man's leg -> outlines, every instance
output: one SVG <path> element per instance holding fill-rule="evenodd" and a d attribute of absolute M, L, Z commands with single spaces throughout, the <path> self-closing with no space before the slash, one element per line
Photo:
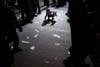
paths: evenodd
<path fill-rule="evenodd" d="M 41 12 L 39 2 L 39 0 L 36 0 L 36 4 L 38 9 L 38 14 L 42 13 Z"/>
<path fill-rule="evenodd" d="M 12 50 L 15 52 L 23 50 L 19 47 L 19 38 L 17 32 L 13 32 L 12 34 L 13 40 L 13 45 L 14 49 Z"/>

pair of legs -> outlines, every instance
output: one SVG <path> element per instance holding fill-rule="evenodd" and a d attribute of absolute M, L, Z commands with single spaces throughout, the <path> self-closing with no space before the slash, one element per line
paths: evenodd
<path fill-rule="evenodd" d="M 51 21 L 50 20 L 54 21 L 54 17 L 46 16 L 45 15 L 45 20 Z M 46 18 L 47 18 L 47 19 L 46 20 Z M 53 19 L 50 19 L 51 18 Z"/>
<path fill-rule="evenodd" d="M 13 50 L 17 50 L 18 49 L 19 51 L 19 38 L 16 31 L 12 31 L 14 32 L 10 32 L 7 36 L 7 40 L 9 44 L 12 42 L 13 42 Z"/>

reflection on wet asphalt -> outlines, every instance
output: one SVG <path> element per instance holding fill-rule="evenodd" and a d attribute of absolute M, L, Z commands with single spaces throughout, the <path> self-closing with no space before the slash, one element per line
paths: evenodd
<path fill-rule="evenodd" d="M 50 24 L 48 24 L 45 26 L 41 26 L 41 25 L 43 22 L 46 10 L 42 11 L 42 14 L 41 14 L 34 18 L 32 22 L 33 22 L 32 24 L 28 24 L 24 26 L 23 27 L 23 32 L 18 32 L 20 39 L 20 46 L 23 50 L 23 51 L 16 54 L 15 57 L 15 61 L 13 65 L 11 66 L 14 67 L 64 67 L 64 64 L 62 62 L 68 55 L 70 53 L 67 54 L 68 49 L 71 45 L 70 28 L 70 26 L 66 19 L 68 19 L 68 18 L 65 14 L 67 11 L 67 9 L 65 5 L 64 7 L 56 9 L 57 8 L 49 8 L 52 10 L 57 12 L 57 16 L 55 18 L 56 24 L 55 22 L 54 26 L 50 26 Z"/>

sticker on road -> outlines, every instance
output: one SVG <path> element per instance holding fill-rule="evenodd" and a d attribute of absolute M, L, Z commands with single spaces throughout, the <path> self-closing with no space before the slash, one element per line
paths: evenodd
<path fill-rule="evenodd" d="M 39 30 L 37 29 L 34 30 L 38 33 L 39 33 Z"/>
<path fill-rule="evenodd" d="M 34 38 L 37 38 L 38 36 L 38 34 L 36 34 L 35 33 Z"/>
<path fill-rule="evenodd" d="M 68 51 L 69 56 L 70 55 L 70 51 Z"/>
<path fill-rule="evenodd" d="M 33 22 L 36 23 L 40 23 L 38 22 Z"/>
<path fill-rule="evenodd" d="M 35 50 L 35 46 L 33 46 L 29 48 L 32 50 Z"/>
<path fill-rule="evenodd" d="M 55 57 L 54 60 L 57 60 L 59 58 Z"/>
<path fill-rule="evenodd" d="M 26 39 L 30 39 L 29 35 L 28 37 L 27 35 Z"/>
<path fill-rule="evenodd" d="M 12 49 L 15 47 L 11 46 L 11 50 Z"/>
<path fill-rule="evenodd" d="M 28 44 L 31 42 L 22 40 L 21 43 Z"/>
<path fill-rule="evenodd" d="M 59 39 L 62 37 L 57 34 L 53 34 L 53 36 Z"/>
<path fill-rule="evenodd" d="M 60 43 L 56 43 L 53 45 L 57 46 L 62 45 Z"/>
<path fill-rule="evenodd" d="M 45 61 L 46 64 L 49 64 L 51 62 L 49 61 Z"/>

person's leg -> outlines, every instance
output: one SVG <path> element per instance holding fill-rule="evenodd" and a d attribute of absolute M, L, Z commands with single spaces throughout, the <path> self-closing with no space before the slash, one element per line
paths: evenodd
<path fill-rule="evenodd" d="M 94 67 L 100 67 L 100 51 L 99 53 L 97 49 L 96 52 L 91 54 L 92 55 L 89 55 L 93 64 Z"/>
<path fill-rule="evenodd" d="M 39 0 L 36 0 L 36 4 L 38 9 L 38 14 L 42 13 L 41 12 L 39 2 Z"/>
<path fill-rule="evenodd" d="M 44 6 L 46 6 L 46 0 L 44 0 Z"/>
<path fill-rule="evenodd" d="M 49 7 L 49 0 L 46 0 L 47 4 L 47 7 Z"/>
<path fill-rule="evenodd" d="M 44 20 L 46 20 L 46 17 L 48 16 L 45 16 Z"/>
<path fill-rule="evenodd" d="M 0 53 L 2 53 L 0 56 L 0 67 L 10 67 L 11 66 L 10 61 L 11 57 L 10 59 L 11 55 L 11 49 L 9 48 L 9 44 L 3 35 L 3 39 L 1 36 L 0 39 L 0 46 L 1 44 L 0 49 Z"/>
<path fill-rule="evenodd" d="M 21 10 L 21 19 L 24 20 L 25 18 L 25 9 L 23 7 L 19 7 L 21 8 L 20 12 Z"/>
<path fill-rule="evenodd" d="M 13 45 L 15 49 L 19 47 L 18 44 L 19 46 L 19 38 L 17 34 L 17 32 L 15 32 L 12 34 L 13 36 L 14 45 Z"/>
<path fill-rule="evenodd" d="M 89 53 L 90 45 L 89 47 L 88 39 L 85 38 L 88 38 L 87 32 L 85 29 L 85 33 L 84 30 L 79 30 L 81 31 L 73 32 L 72 33 L 72 51 L 71 49 L 72 57 L 73 62 L 72 60 L 73 63 L 72 64 L 76 67 L 85 67 L 86 63 L 85 65 L 85 60 Z M 84 37 L 83 35 L 84 34 Z M 85 39 L 85 40 L 84 41 L 84 39 Z"/>
<path fill-rule="evenodd" d="M 52 21 L 54 21 L 54 17 L 52 17 Z"/>
<path fill-rule="evenodd" d="M 89 56 L 90 56 L 92 62 L 94 66 L 95 67 L 100 67 L 100 49 L 99 44 L 100 46 L 100 40 L 97 40 L 95 44 L 97 45 L 94 46 L 94 50 L 93 48 L 92 51 Z"/>
<path fill-rule="evenodd" d="M 48 16 L 47 15 L 48 19 L 46 20 L 50 21 L 50 17 Z"/>
<path fill-rule="evenodd" d="M 52 0 L 53 4 L 57 3 L 56 2 L 56 0 Z"/>
<path fill-rule="evenodd" d="M 62 7 L 66 4 L 66 0 L 58 0 L 57 8 L 58 7 Z"/>
<path fill-rule="evenodd" d="M 31 11 L 31 16 L 33 20 L 34 16 L 38 16 L 36 14 L 37 10 L 37 6 L 35 2 L 37 0 L 31 0 L 31 8 L 32 6 Z"/>
<path fill-rule="evenodd" d="M 44 6 L 50 7 L 49 6 L 49 0 L 44 0 Z"/>
<path fill-rule="evenodd" d="M 13 48 L 14 46 L 13 51 L 15 52 L 23 50 L 19 47 L 19 39 L 18 35 L 16 31 L 13 31 L 11 35 L 12 36 L 13 44 Z"/>
<path fill-rule="evenodd" d="M 26 22 L 28 23 L 32 23 L 31 20 L 32 20 L 31 15 L 30 7 L 28 7 L 30 6 L 26 7 L 25 11 L 26 9 Z"/>

